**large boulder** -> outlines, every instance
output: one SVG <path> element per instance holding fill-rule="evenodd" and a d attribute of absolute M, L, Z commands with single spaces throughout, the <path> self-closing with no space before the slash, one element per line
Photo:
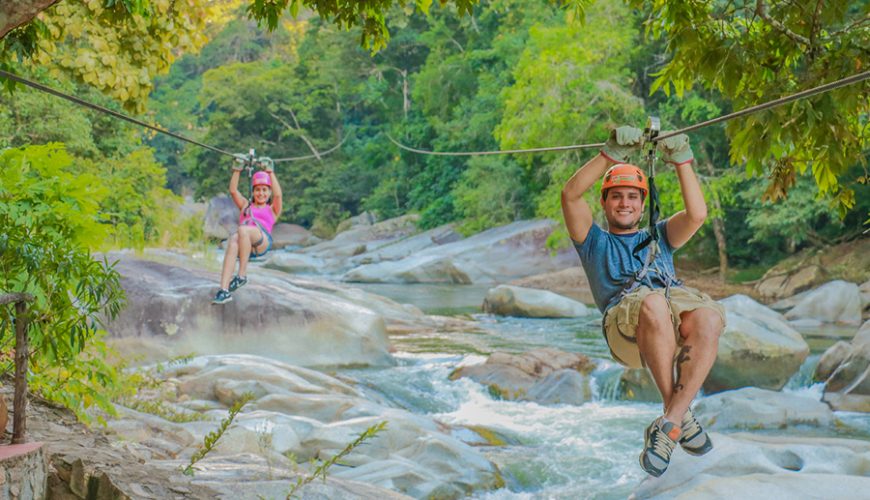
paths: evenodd
<path fill-rule="evenodd" d="M 861 297 L 859 287 L 854 283 L 839 280 L 830 282 L 802 295 L 800 299 L 784 316 L 791 321 L 808 319 L 831 323 L 840 323 L 858 326 L 861 322 L 862 310 Z"/>
<path fill-rule="evenodd" d="M 273 241 L 273 250 L 282 249 L 286 247 L 301 247 L 313 245 L 322 241 L 305 228 L 297 224 L 279 223 L 274 226 L 272 233 Z"/>
<path fill-rule="evenodd" d="M 588 279 L 579 261 L 575 265 L 561 270 L 529 276 L 511 281 L 507 284 L 527 288 L 547 290 L 560 295 L 568 297 L 586 304 L 595 304 Z"/>
<path fill-rule="evenodd" d="M 722 392 L 701 399 L 695 408 L 695 414 L 704 428 L 714 430 L 749 429 L 779 429 L 801 425 L 808 425 L 818 427 L 828 427 L 834 423 L 834 414 L 827 405 L 815 399 L 787 393 L 766 390 L 753 387 Z"/>
<path fill-rule="evenodd" d="M 204 222 L 203 231 L 205 236 L 222 240 L 228 238 L 238 228 L 240 211 L 233 201 L 228 195 L 223 194 L 215 197 L 209 200 Z"/>
<path fill-rule="evenodd" d="M 783 316 L 744 295 L 735 295 L 719 301 L 726 307 L 727 327 L 720 338 L 717 359 L 704 384 L 704 389 L 709 393 L 749 386 L 775 390 L 781 389 L 801 365 L 809 353 L 809 346 L 799 333 L 786 322 Z"/>
<path fill-rule="evenodd" d="M 419 219 L 419 215 L 413 214 L 390 219 L 370 225 L 365 224 L 357 225 L 336 235 L 333 239 L 305 248 L 301 252 L 323 258 L 343 259 L 369 251 L 408 236 L 417 232 L 416 223 Z"/>
<path fill-rule="evenodd" d="M 870 279 L 864 283 L 860 287 L 862 307 L 862 317 L 866 318 L 870 312 Z"/>
<path fill-rule="evenodd" d="M 418 253 L 426 249 L 458 241 L 464 237 L 453 229 L 453 225 L 447 224 L 418 234 L 407 236 L 352 257 L 349 260 L 352 266 L 371 264 L 383 261 L 393 261 L 402 259 Z"/>
<path fill-rule="evenodd" d="M 246 394 L 253 395 L 253 400 L 245 406 L 209 454 L 209 459 L 197 464 L 203 475 L 208 477 L 218 471 L 239 473 L 227 476 L 224 482 L 240 479 L 259 457 L 275 464 L 278 471 L 290 471 L 312 459 L 326 460 L 338 454 L 366 430 L 384 421 L 387 427 L 342 459 L 341 463 L 351 466 L 329 469 L 329 477 L 345 481 L 359 481 L 404 493 L 416 498 L 458 498 L 478 489 L 490 489 L 503 484 L 497 468 L 475 449 L 450 436 L 448 429 L 429 418 L 367 400 L 361 392 L 351 385 L 319 372 L 257 356 L 228 355 L 197 357 L 185 364 L 174 364 L 158 374 L 171 391 L 162 400 L 165 407 L 186 411 L 194 409 L 212 420 L 173 424 L 195 437 L 191 446 L 186 436 L 179 457 L 183 462 L 226 415 L 225 407 Z M 132 439 L 142 436 L 118 431 L 119 435 Z M 220 403 L 214 410 L 202 402 Z M 114 427 L 127 430 L 136 426 Z M 281 478 L 288 472 L 279 472 Z"/>
<path fill-rule="evenodd" d="M 488 387 L 491 394 L 504 399 L 513 400 L 533 401 L 543 404 L 581 404 L 590 400 L 592 394 L 589 375 L 595 365 L 587 356 L 575 353 L 569 353 L 550 348 L 544 348 L 517 355 L 498 352 L 491 355 L 484 363 L 460 367 L 450 375 L 452 380 L 467 377 Z"/>
<path fill-rule="evenodd" d="M 354 282 L 389 283 L 451 283 L 462 284 L 503 282 L 536 273 L 552 271 L 577 265 L 576 252 L 565 248 L 554 255 L 546 246 L 546 240 L 558 224 L 548 219 L 517 222 L 485 231 L 460 241 L 426 249 L 401 260 L 360 266 L 346 273 L 342 280 Z"/>
<path fill-rule="evenodd" d="M 870 414 L 870 321 L 866 321 L 845 350 L 837 344 L 824 353 L 822 360 L 828 360 L 824 373 L 817 370 L 817 377 L 822 378 L 828 371 L 832 372 L 825 379 L 824 393 L 822 399 L 836 410 L 865 412 Z"/>
<path fill-rule="evenodd" d="M 760 296 L 766 299 L 779 299 L 791 296 L 809 289 L 824 280 L 825 274 L 823 269 L 818 264 L 812 264 L 807 266 L 789 270 L 772 269 L 768 271 L 756 285 L 755 290 Z"/>
<path fill-rule="evenodd" d="M 347 230 L 370 226 L 374 225 L 377 221 L 377 216 L 373 213 L 369 211 L 365 211 L 357 215 L 350 217 L 340 222 L 336 227 L 335 233 L 338 234 Z"/>
<path fill-rule="evenodd" d="M 383 316 L 361 305 L 312 287 L 308 289 L 293 284 L 287 280 L 260 272 L 242 289 L 235 293 L 233 302 L 218 306 L 210 301 L 217 288 L 218 276 L 213 273 L 138 259 L 125 254 L 112 254 L 109 259 L 120 258 L 116 268 L 121 275 L 121 284 L 126 293 L 128 304 L 118 317 L 106 325 L 113 339 L 120 345 L 126 340 L 148 339 L 169 347 L 169 354 L 200 353 L 240 353 L 265 354 L 301 365 L 386 365 L 392 362 Z"/>
<path fill-rule="evenodd" d="M 713 451 L 701 459 L 692 457 L 678 449 L 672 456 L 668 471 L 659 478 L 649 477 L 643 480 L 633 493 L 632 498 L 655 499 L 687 498 L 709 500 L 728 498 L 758 498 L 779 499 L 802 498 L 855 498 L 865 496 L 862 492 L 870 491 L 870 479 L 867 475 L 867 458 L 870 454 L 870 442 L 858 440 L 823 438 L 782 437 L 739 433 L 726 435 L 712 432 L 711 437 L 715 445 Z"/>
<path fill-rule="evenodd" d="M 499 286 L 489 290 L 484 300 L 482 307 L 484 312 L 504 316 L 510 316 L 540 318 L 558 318 L 581 317 L 590 314 L 593 310 L 581 303 L 545 290 L 539 290 L 506 285 Z"/>

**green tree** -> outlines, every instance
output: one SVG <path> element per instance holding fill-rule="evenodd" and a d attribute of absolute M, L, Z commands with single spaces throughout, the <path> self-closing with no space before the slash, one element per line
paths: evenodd
<path fill-rule="evenodd" d="M 631 0 L 633 7 L 650 6 L 647 28 L 650 35 L 666 40 L 670 58 L 660 71 L 652 90 L 660 89 L 681 95 L 697 84 L 721 93 L 738 110 L 862 72 L 870 58 L 870 4 L 860 0 L 839 0 L 812 4 L 776 0 L 747 2 Z M 740 165 L 745 164 L 749 175 L 769 174 L 770 182 L 764 194 L 765 199 L 776 200 L 784 197 L 802 173 L 811 172 L 821 195 L 836 195 L 842 215 L 855 204 L 854 190 L 838 182 L 850 166 L 864 162 L 863 152 L 869 146 L 870 82 L 865 82 L 731 121 L 726 128 L 730 143 L 731 162 Z"/>
<path fill-rule="evenodd" d="M 107 195 L 107 188 L 92 175 L 75 171 L 73 160 L 59 144 L 0 150 L 0 222 L 4 229 L 0 237 L 0 290 L 9 293 L 28 293 L 36 298 L 30 306 L 31 387 L 53 400 L 63 403 L 82 415 L 85 409 L 93 404 L 113 413 L 110 398 L 118 389 L 118 372 L 106 363 L 100 354 L 105 346 L 97 340 L 100 315 L 115 316 L 123 304 L 124 298 L 117 273 L 109 263 L 95 260 L 88 251 L 88 244 L 105 238 L 106 226 L 100 223 L 98 212 L 100 200 Z M 1 307 L 0 312 L 0 336 L 7 347 L 14 336 L 12 325 L 14 313 L 11 307 Z"/>
<path fill-rule="evenodd" d="M 637 43 L 632 15 L 627 8 L 619 4 L 596 3 L 588 12 L 585 25 L 571 20 L 554 25 L 536 25 L 531 29 L 530 37 L 514 70 L 515 83 L 501 93 L 504 104 L 504 118 L 494 131 L 502 149 L 526 148 L 596 142 L 607 136 L 609 128 L 628 123 L 643 123 L 643 102 L 631 93 L 632 77 L 629 64 Z M 581 152 L 519 156 L 518 160 L 526 169 L 533 194 L 537 215 L 560 220 L 560 192 L 565 182 L 590 154 Z M 563 241 L 566 236 L 562 230 L 553 238 L 553 243 Z M 594 208 L 598 205 L 596 198 L 589 201 Z M 490 182 L 502 182 L 497 176 Z"/>

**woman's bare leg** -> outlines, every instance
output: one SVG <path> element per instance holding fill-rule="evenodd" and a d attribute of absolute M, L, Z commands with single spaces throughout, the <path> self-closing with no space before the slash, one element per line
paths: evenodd
<path fill-rule="evenodd" d="M 227 290 L 235 267 L 235 261 L 239 254 L 239 236 L 237 232 L 229 238 L 227 248 L 225 252 L 221 277 L 220 286 L 222 290 Z"/>
<path fill-rule="evenodd" d="M 259 227 L 253 226 L 245 226 L 238 228 L 241 235 L 239 241 L 239 276 L 246 276 L 246 269 L 254 243 L 255 243 L 264 237 Z"/>

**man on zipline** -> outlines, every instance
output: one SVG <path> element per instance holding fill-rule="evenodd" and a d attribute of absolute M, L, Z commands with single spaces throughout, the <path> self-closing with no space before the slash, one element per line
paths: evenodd
<path fill-rule="evenodd" d="M 673 252 L 685 244 L 704 223 L 707 211 L 700 185 L 692 169 L 693 154 L 686 135 L 682 134 L 662 140 L 657 146 L 663 161 L 675 165 L 685 209 L 655 224 L 661 238 L 646 246 L 641 245 L 651 237 L 649 228 L 639 229 L 644 200 L 650 192 L 646 177 L 640 168 L 626 163 L 632 154 L 639 153 L 643 142 L 642 131 L 632 127 L 620 127 L 612 132 L 601 153 L 581 167 L 563 187 L 561 199 L 566 226 L 579 255 L 597 305 L 604 315 L 603 324 L 604 335 L 614 359 L 628 368 L 649 368 L 663 400 L 664 412 L 646 428 L 644 448 L 640 456 L 641 467 L 649 474 L 658 477 L 667 469 L 672 452 L 678 442 L 687 453 L 701 456 L 712 449 L 713 444 L 692 413 L 690 406 L 716 359 L 719 336 L 725 325 L 725 309 L 705 294 L 682 285 L 674 275 Z M 582 196 L 603 176 L 600 201 L 608 226 L 605 232 L 593 220 L 592 211 Z M 646 259 L 653 250 L 654 259 Z"/>

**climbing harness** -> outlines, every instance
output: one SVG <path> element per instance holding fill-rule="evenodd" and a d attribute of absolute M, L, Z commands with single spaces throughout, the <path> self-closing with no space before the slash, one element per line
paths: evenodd
<path fill-rule="evenodd" d="M 622 296 L 628 295 L 639 287 L 644 285 L 654 289 L 652 279 L 656 278 L 664 285 L 666 297 L 670 299 L 670 287 L 683 284 L 669 270 L 661 268 L 655 260 L 659 252 L 660 235 L 657 225 L 660 214 L 660 203 L 655 181 L 655 154 L 660 132 L 660 121 L 657 117 L 649 116 L 644 132 L 644 142 L 642 148 L 645 154 L 648 181 L 649 235 L 645 240 L 636 245 L 632 252 L 632 256 L 643 263 L 642 267 L 632 277 L 627 280 L 621 293 Z M 641 259 L 640 254 L 648 246 L 648 251 L 645 259 Z M 654 271 L 654 276 L 650 276 L 650 271 Z"/>

